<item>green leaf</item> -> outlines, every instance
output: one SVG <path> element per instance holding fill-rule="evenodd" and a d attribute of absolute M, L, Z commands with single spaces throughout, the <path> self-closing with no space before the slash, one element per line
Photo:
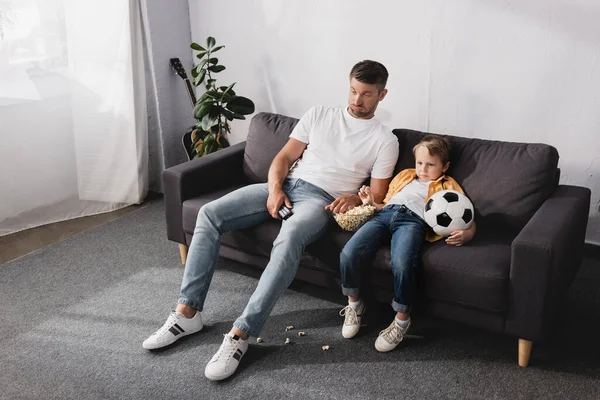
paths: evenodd
<path fill-rule="evenodd" d="M 216 47 L 215 47 L 211 49 L 211 53 L 213 53 L 225 47 L 226 46 L 221 45 Z"/>
<path fill-rule="evenodd" d="M 219 150 L 219 147 L 216 141 L 211 141 L 205 148 L 205 153 L 208 154 L 213 153 Z"/>
<path fill-rule="evenodd" d="M 199 68 L 203 68 L 208 61 L 208 59 L 203 59 L 198 63 L 197 67 Z"/>
<path fill-rule="evenodd" d="M 220 86 L 219 89 L 225 93 L 229 93 L 233 96 L 235 96 L 235 92 L 232 90 L 233 86 L 238 82 L 234 82 L 234 83 L 227 87 L 225 86 Z"/>
<path fill-rule="evenodd" d="M 196 128 L 195 130 L 195 134 L 192 135 L 193 139 L 193 143 L 195 146 L 197 142 L 203 140 L 207 136 L 209 132 L 205 131 L 200 128 Z"/>
<path fill-rule="evenodd" d="M 222 103 L 226 103 L 230 101 L 233 97 L 232 95 L 226 92 L 222 93 L 221 94 L 220 100 Z"/>
<path fill-rule="evenodd" d="M 227 120 L 232 121 L 234 118 L 234 113 L 231 111 L 225 108 L 222 110 L 222 114 L 225 116 Z"/>
<path fill-rule="evenodd" d="M 214 108 L 210 110 L 208 114 L 205 115 L 201 121 L 201 128 L 204 130 L 211 130 L 211 129 L 214 125 L 218 123 L 218 119 L 220 114 L 220 107 L 214 107 Z"/>
<path fill-rule="evenodd" d="M 203 51 L 199 52 L 196 56 L 197 58 L 202 59 L 207 53 L 206 51 Z"/>
<path fill-rule="evenodd" d="M 221 147 L 222 148 L 226 148 L 230 146 L 230 144 L 228 140 L 223 136 L 219 136 L 217 139 L 217 144 L 218 142 Z"/>
<path fill-rule="evenodd" d="M 210 111 L 216 106 L 214 103 L 210 102 L 197 102 L 195 107 L 194 110 L 194 118 L 201 120 L 203 119 L 205 115 L 209 114 Z"/>
<path fill-rule="evenodd" d="M 247 118 L 243 115 L 238 113 L 233 113 L 233 118 L 236 119 L 240 120 L 244 120 Z"/>
<path fill-rule="evenodd" d="M 237 114 L 246 115 L 254 113 L 255 109 L 255 105 L 250 99 L 240 96 L 236 96 L 227 103 L 226 107 L 230 110 Z"/>
<path fill-rule="evenodd" d="M 203 81 L 206 75 L 206 70 L 202 69 L 200 73 L 198 75 L 194 80 L 194 84 L 195 86 L 199 86 Z"/>
<path fill-rule="evenodd" d="M 216 42 L 214 37 L 210 36 L 207 39 L 207 47 L 209 50 L 214 46 Z"/>
<path fill-rule="evenodd" d="M 215 138 L 216 140 L 215 134 L 210 133 L 212 134 L 207 135 L 200 150 L 201 155 L 207 154 L 211 153 L 208 151 L 212 145 L 216 145 Z"/>
<path fill-rule="evenodd" d="M 213 90 L 211 90 L 206 92 L 205 91 L 205 95 L 214 99 L 219 100 L 221 99 L 221 93 L 217 91 Z"/>
<path fill-rule="evenodd" d="M 194 43 L 191 43 L 190 47 L 194 50 L 198 51 L 202 51 L 206 52 L 206 49 L 201 46 L 197 43 L 193 42 Z"/>
<path fill-rule="evenodd" d="M 197 77 L 199 73 L 198 74 L 198 69 L 199 68 L 196 67 L 192 68 L 191 73 L 191 74 L 193 78 L 196 78 Z"/>
<path fill-rule="evenodd" d="M 207 82 L 208 85 L 211 85 L 216 82 L 216 79 L 208 79 Z"/>
<path fill-rule="evenodd" d="M 226 69 L 226 67 L 222 65 L 214 65 L 207 68 L 212 72 L 213 72 L 217 73 L 222 71 Z"/>
<path fill-rule="evenodd" d="M 216 65 L 218 62 L 218 58 L 216 58 L 212 57 L 214 58 L 209 58 L 208 61 L 210 64 Z"/>

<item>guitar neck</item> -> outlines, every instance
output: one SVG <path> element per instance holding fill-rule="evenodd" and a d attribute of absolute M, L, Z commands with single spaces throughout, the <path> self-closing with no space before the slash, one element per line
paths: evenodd
<path fill-rule="evenodd" d="M 193 106 L 194 108 L 197 101 L 192 85 L 188 78 L 186 78 L 184 79 L 186 86 L 187 90 L 190 100 L 192 104 L 192 108 Z"/>

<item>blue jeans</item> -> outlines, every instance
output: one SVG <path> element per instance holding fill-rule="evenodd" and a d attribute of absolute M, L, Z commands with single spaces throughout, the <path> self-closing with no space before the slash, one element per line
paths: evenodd
<path fill-rule="evenodd" d="M 395 311 L 404 313 L 409 312 L 414 298 L 415 272 L 420 263 L 420 255 L 425 233 L 425 221 L 403 205 L 387 205 L 360 228 L 345 245 L 340 256 L 340 265 L 342 281 L 342 293 L 347 296 L 359 296 L 362 267 L 370 266 L 379 247 L 391 241 L 391 262 L 394 279 L 394 298 L 392 302 L 392 307 Z"/>
<path fill-rule="evenodd" d="M 279 297 L 290 284 L 295 276 L 300 259 L 305 247 L 325 233 L 331 214 L 323 208 L 335 199 L 323 190 L 303 180 L 289 178 L 284 181 L 283 190 L 293 204 L 292 216 L 282 222 L 281 230 L 274 242 L 269 261 L 242 315 L 234 322 L 234 326 L 250 336 L 258 336 L 267 318 Z M 192 241 L 190 245 L 178 302 L 192 307 L 199 311 L 203 310 L 204 303 L 218 260 L 221 235 L 225 232 L 254 226 L 272 218 L 266 208 L 268 189 L 267 184 L 255 184 L 241 188 L 203 206 L 199 211 Z"/>

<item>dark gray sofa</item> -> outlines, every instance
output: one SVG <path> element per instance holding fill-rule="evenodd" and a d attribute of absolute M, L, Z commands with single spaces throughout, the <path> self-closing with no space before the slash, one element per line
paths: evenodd
<path fill-rule="evenodd" d="M 542 339 L 581 263 L 591 194 L 588 188 L 559 184 L 558 151 L 550 145 L 502 142 L 449 136 L 453 144 L 449 174 L 457 180 L 474 203 L 476 210 L 477 234 L 472 242 L 462 247 L 451 247 L 441 241 L 424 246 L 419 284 L 423 300 L 432 314 L 519 338 L 519 365 L 528 365 L 532 342 Z M 259 113 L 252 120 L 246 141 L 216 153 L 170 168 L 163 173 L 168 239 L 179 243 L 183 262 L 192 236 L 198 211 L 202 205 L 248 183 L 266 182 L 270 162 L 287 141 L 297 119 L 275 114 Z M 332 222 L 329 234 L 307 247 L 296 278 L 339 291 L 339 253 L 351 234 L 340 229 Z M 267 264 L 272 244 L 279 230 L 280 222 L 273 220 L 254 228 L 223 234 L 221 256 L 261 268 Z M 393 292 L 389 247 L 378 250 L 370 277 L 376 298 L 389 303 Z M 394 132 L 399 141 L 400 155 L 395 172 L 415 165 L 411 149 L 427 133 L 397 128 Z"/>

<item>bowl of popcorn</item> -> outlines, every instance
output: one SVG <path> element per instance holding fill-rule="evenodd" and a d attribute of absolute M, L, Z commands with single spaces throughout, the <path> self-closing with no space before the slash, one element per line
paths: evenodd
<path fill-rule="evenodd" d="M 343 213 L 338 213 L 334 214 L 334 218 L 337 223 L 342 229 L 347 231 L 354 232 L 357 230 L 367 221 L 374 215 L 376 208 L 370 205 L 362 205 L 354 208 Z"/>

